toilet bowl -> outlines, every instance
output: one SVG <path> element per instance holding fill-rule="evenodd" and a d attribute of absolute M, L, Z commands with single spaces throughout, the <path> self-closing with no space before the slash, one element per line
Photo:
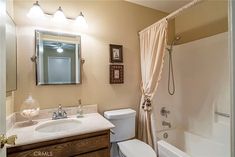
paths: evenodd
<path fill-rule="evenodd" d="M 112 144 L 111 153 L 111 157 L 156 157 L 156 153 L 155 152 L 150 146 L 143 142 L 137 139 L 134 139 L 135 135 L 135 133 L 136 111 L 135 111 L 131 109 L 119 109 L 121 110 L 116 110 L 108 111 L 104 112 L 104 117 L 109 120 L 109 121 L 115 125 L 115 127 L 110 135 L 110 139 Z"/>

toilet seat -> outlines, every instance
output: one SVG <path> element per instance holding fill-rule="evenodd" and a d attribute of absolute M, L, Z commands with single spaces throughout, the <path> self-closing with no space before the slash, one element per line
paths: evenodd
<path fill-rule="evenodd" d="M 135 139 L 131 140 L 129 140 L 121 142 L 119 142 L 117 143 L 122 154 L 126 157 L 157 157 L 155 152 L 150 146 L 143 142 L 139 140 Z"/>

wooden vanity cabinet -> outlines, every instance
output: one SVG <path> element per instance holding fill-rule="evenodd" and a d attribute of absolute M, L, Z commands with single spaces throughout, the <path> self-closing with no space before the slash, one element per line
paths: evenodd
<path fill-rule="evenodd" d="M 20 146 L 18 146 L 7 148 L 7 157 L 61 157 L 110 157 L 110 130 L 106 130 L 104 131 L 74 136 L 59 139 L 47 141 L 31 144 Z"/>

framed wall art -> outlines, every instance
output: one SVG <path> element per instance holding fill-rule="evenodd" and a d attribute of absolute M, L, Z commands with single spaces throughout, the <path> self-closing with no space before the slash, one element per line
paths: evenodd
<path fill-rule="evenodd" d="M 110 84 L 120 84 L 124 83 L 124 66 L 122 65 L 110 65 Z"/>
<path fill-rule="evenodd" d="M 122 45 L 118 45 L 110 44 L 110 62 L 113 63 L 123 63 L 123 47 Z"/>

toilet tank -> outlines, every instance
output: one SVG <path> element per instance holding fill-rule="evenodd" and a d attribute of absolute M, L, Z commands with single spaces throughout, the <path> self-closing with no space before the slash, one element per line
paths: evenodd
<path fill-rule="evenodd" d="M 121 110 L 116 110 L 108 111 L 104 112 L 104 117 L 110 121 L 111 123 L 115 125 L 115 128 L 111 130 L 114 132 L 110 134 L 111 142 L 116 142 L 126 140 L 135 137 L 135 126 L 136 120 L 135 122 L 136 116 L 136 111 L 131 109 L 119 109 Z"/>

